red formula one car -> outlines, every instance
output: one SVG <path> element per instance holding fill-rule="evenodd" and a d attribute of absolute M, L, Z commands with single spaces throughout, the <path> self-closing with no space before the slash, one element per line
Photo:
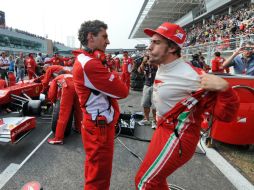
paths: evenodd
<path fill-rule="evenodd" d="M 34 128 L 35 128 L 35 117 L 25 117 L 25 115 L 39 115 L 41 111 L 41 100 L 39 100 L 40 93 L 42 89 L 42 85 L 39 78 L 35 79 L 27 80 L 5 88 L 0 90 L 0 112 L 2 112 L 2 115 L 5 115 L 6 110 L 13 111 L 18 111 L 22 113 L 23 117 L 10 117 L 10 115 L 6 115 L 6 118 L 0 117 L 0 142 L 10 142 L 14 143 L 19 141 L 20 139 Z"/>
<path fill-rule="evenodd" d="M 21 110 L 23 111 L 25 115 L 31 111 L 36 111 L 35 107 L 39 108 L 40 101 L 39 99 L 40 93 L 42 89 L 42 85 L 40 81 L 40 78 L 35 78 L 37 79 L 28 80 L 16 84 L 0 90 L 0 109 L 5 107 L 7 106 L 16 110 Z"/>

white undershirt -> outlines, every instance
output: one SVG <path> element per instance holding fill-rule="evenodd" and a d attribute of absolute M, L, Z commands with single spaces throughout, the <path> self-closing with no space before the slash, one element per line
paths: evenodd
<path fill-rule="evenodd" d="M 167 64 L 161 64 L 158 68 L 155 79 L 153 91 L 153 99 L 157 112 L 157 116 L 161 117 L 167 112 L 174 107 L 176 103 L 189 96 L 193 92 L 197 91 L 200 86 L 200 80 L 199 76 L 195 70 L 187 63 L 181 58 Z"/>

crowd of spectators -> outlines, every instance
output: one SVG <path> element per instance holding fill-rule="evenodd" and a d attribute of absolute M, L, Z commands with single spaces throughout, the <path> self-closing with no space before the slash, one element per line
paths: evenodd
<path fill-rule="evenodd" d="M 46 38 L 47 40 L 47 38 L 34 34 L 33 34 L 29 32 L 18 29 L 15 28 L 15 29 L 11 27 L 1 25 L 0 27 L 1 29 L 5 29 L 11 31 L 15 31 L 15 32 L 27 35 L 33 37 L 45 40 Z M 60 42 L 54 41 L 54 43 L 62 45 L 64 45 L 64 44 Z"/>
<path fill-rule="evenodd" d="M 234 10 L 233 10 L 231 14 L 223 15 L 217 15 L 210 19 L 206 19 L 204 23 L 198 23 L 194 25 L 190 28 L 186 28 L 188 35 L 185 46 L 193 46 L 207 44 L 211 42 L 221 43 L 222 41 L 228 48 L 230 44 L 235 38 L 239 38 L 243 37 L 250 38 L 250 36 L 254 31 L 254 5 L 249 5 L 246 9 L 246 7 Z M 232 47 L 233 50 L 236 47 Z"/>

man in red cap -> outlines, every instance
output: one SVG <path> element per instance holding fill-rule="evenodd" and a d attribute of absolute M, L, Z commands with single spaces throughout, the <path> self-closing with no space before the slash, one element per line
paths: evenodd
<path fill-rule="evenodd" d="M 146 29 L 144 31 L 147 35 L 151 37 L 151 43 L 149 47 L 149 61 L 154 64 L 158 65 L 158 70 L 155 78 L 153 92 L 154 102 L 156 109 L 157 130 L 154 133 L 146 155 L 143 162 L 138 171 L 135 179 L 136 189 L 143 190 L 165 190 L 169 189 L 166 179 L 170 175 L 178 168 L 187 162 L 194 154 L 200 135 L 200 124 L 202 120 L 202 114 L 206 111 L 212 113 L 214 118 L 224 121 L 230 121 L 236 117 L 237 112 L 239 105 L 239 101 L 237 96 L 229 85 L 225 80 L 214 75 L 205 74 L 201 69 L 195 68 L 181 58 L 181 50 L 186 38 L 186 32 L 178 25 L 166 22 L 159 26 L 156 30 Z"/>
<path fill-rule="evenodd" d="M 86 21 L 81 25 L 78 36 L 83 49 L 76 51 L 76 58 L 73 69 L 73 76 L 75 88 L 78 95 L 83 113 L 83 125 L 81 129 L 82 139 L 86 154 L 85 163 L 85 183 L 84 190 L 108 190 L 110 186 L 110 179 L 112 170 L 112 166 L 114 143 L 115 126 L 117 122 L 120 112 L 117 100 L 128 96 L 129 89 L 121 80 L 117 74 L 109 71 L 107 67 L 98 57 L 98 53 L 94 55 L 96 50 L 104 52 L 109 42 L 107 32 L 107 26 L 104 22 L 97 20 L 92 21 Z"/>

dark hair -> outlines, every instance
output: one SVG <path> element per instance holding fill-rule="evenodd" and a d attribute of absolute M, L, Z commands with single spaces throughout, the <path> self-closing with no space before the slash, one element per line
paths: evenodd
<path fill-rule="evenodd" d="M 179 57 L 181 57 L 181 48 L 174 42 L 168 39 L 167 40 L 168 47 L 177 49 L 172 53 L 175 54 Z"/>
<path fill-rule="evenodd" d="M 82 23 L 78 33 L 78 38 L 81 44 L 81 45 L 86 46 L 87 46 L 88 41 L 87 38 L 88 33 L 90 33 L 90 32 L 95 36 L 99 35 L 97 34 L 101 31 L 101 27 L 102 28 L 106 30 L 108 25 L 103 22 L 98 20 L 94 20 L 92 21 L 86 21 L 83 23 Z"/>
<path fill-rule="evenodd" d="M 198 60 L 199 58 L 199 54 L 193 54 L 192 56 L 193 60 Z"/>
<path fill-rule="evenodd" d="M 219 52 L 215 52 L 214 55 L 216 56 L 220 56 L 222 54 Z"/>

